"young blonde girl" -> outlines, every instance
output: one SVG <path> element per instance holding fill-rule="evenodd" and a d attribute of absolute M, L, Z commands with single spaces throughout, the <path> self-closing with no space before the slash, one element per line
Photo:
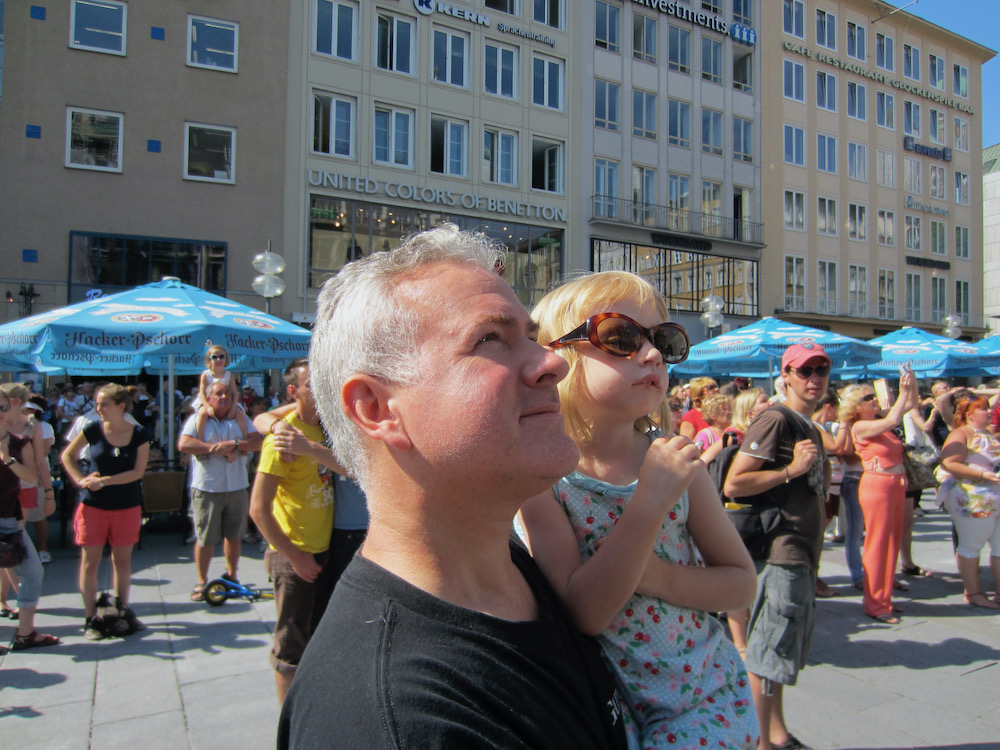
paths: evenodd
<path fill-rule="evenodd" d="M 626 272 L 604 272 L 576 279 L 546 295 L 533 312 L 542 342 L 558 350 L 570 364 L 569 374 L 559 385 L 562 411 L 567 431 L 581 450 L 578 467 L 551 490 L 529 500 L 519 512 L 519 522 L 531 552 L 583 631 L 597 635 L 635 721 L 628 723 L 643 747 L 708 745 L 729 748 L 756 748 L 759 732 L 747 676 L 740 657 L 711 612 L 750 606 L 757 582 L 752 561 L 725 513 L 696 447 L 683 437 L 659 438 L 652 431 L 657 422 L 667 430 L 671 420 L 666 406 L 667 364 L 685 359 L 688 339 L 681 328 L 668 323 L 666 302 L 644 279 Z"/>
<path fill-rule="evenodd" d="M 242 438 L 246 439 L 246 427 L 243 419 L 236 419 L 240 401 L 239 388 L 239 376 L 226 369 L 230 363 L 228 352 L 221 346 L 213 345 L 206 351 L 205 358 L 206 370 L 202 372 L 200 379 L 196 427 L 199 440 L 203 440 L 205 425 L 209 417 L 215 417 L 219 419 L 235 419 L 240 427 Z M 228 386 L 231 396 L 229 413 L 224 415 L 216 415 L 208 401 L 212 386 L 217 382 L 222 382 Z"/>

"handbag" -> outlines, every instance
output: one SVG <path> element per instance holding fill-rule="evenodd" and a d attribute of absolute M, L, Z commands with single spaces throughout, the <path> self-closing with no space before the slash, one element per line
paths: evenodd
<path fill-rule="evenodd" d="M 903 463 L 908 482 L 908 492 L 914 492 L 937 488 L 939 483 L 934 474 L 931 466 L 926 460 L 923 453 L 916 446 L 904 445 Z"/>
<path fill-rule="evenodd" d="M 0 568 L 12 568 L 21 564 L 27 558 L 27 551 L 22 530 L 20 530 L 0 536 Z"/>

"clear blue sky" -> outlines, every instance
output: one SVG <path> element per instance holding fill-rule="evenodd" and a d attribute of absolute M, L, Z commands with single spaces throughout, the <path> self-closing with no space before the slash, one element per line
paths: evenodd
<path fill-rule="evenodd" d="M 924 19 L 1000 53 L 1000 25 L 998 21 L 1000 6 L 999 0 L 919 0 L 914 4 L 904 8 L 906 12 Z M 982 147 L 1000 143 L 1000 54 L 983 66 L 982 115 L 981 119 L 983 130 Z M 906 6 L 909 0 L 893 0 L 892 4 L 898 7 Z M 950 77 L 947 83 L 950 89 Z"/>

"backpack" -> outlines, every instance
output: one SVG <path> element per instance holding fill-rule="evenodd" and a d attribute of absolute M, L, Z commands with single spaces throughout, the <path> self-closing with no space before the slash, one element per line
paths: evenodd
<path fill-rule="evenodd" d="M 724 432 L 721 439 L 723 444 L 722 448 L 708 464 L 707 469 L 709 475 L 716 487 L 723 504 L 731 500 L 724 495 L 724 485 L 731 463 L 741 447 L 736 441 L 736 436 L 731 432 Z"/>

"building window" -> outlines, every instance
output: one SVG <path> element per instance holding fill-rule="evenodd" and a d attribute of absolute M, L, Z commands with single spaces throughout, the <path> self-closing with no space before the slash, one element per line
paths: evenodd
<path fill-rule="evenodd" d="M 184 155 L 185 179 L 230 184 L 234 183 L 235 144 L 236 130 L 232 128 L 191 123 L 185 123 L 185 151 Z"/>
<path fill-rule="evenodd" d="M 784 59 L 783 66 L 783 78 L 784 96 L 795 101 L 804 102 L 805 97 L 804 90 L 804 66 L 798 63 Z"/>
<path fill-rule="evenodd" d="M 234 72 L 238 71 L 238 24 L 203 17 L 189 16 L 187 61 L 190 66 Z"/>
<path fill-rule="evenodd" d="M 804 129 L 788 124 L 784 125 L 784 162 L 799 166 L 805 166 L 804 143 Z"/>
<path fill-rule="evenodd" d="M 918 48 L 908 44 L 903 44 L 903 76 L 918 81 L 920 80 L 920 52 Z"/>
<path fill-rule="evenodd" d="M 690 149 L 691 144 L 690 135 L 690 104 L 679 100 L 670 99 L 668 103 L 668 143 Z"/>
<path fill-rule="evenodd" d="M 461 177 L 466 176 L 466 149 L 468 124 L 464 122 L 441 117 L 432 116 L 430 132 L 430 171 L 435 173 Z"/>
<path fill-rule="evenodd" d="M 785 300 L 784 307 L 786 311 L 805 311 L 805 259 L 797 256 L 785 256 Z"/>
<path fill-rule="evenodd" d="M 817 211 L 817 233 L 830 236 L 837 236 L 837 201 L 832 198 L 821 196 L 818 198 Z"/>
<path fill-rule="evenodd" d="M 921 160 L 907 157 L 904 160 L 903 189 L 907 192 L 914 194 L 920 194 L 922 190 Z"/>
<path fill-rule="evenodd" d="M 121 144 L 123 132 L 123 115 L 119 113 L 80 109 L 67 109 L 66 166 L 99 171 L 122 172 L 121 155 Z"/>
<path fill-rule="evenodd" d="M 853 142 L 848 142 L 848 178 L 866 182 L 868 179 L 867 164 L 867 145 Z"/>
<path fill-rule="evenodd" d="M 690 192 L 690 178 L 686 175 L 668 174 L 668 228 L 684 231 L 692 231 L 689 224 Z"/>
<path fill-rule="evenodd" d="M 836 15 L 823 10 L 816 10 L 816 41 L 819 46 L 834 50 L 836 49 Z"/>
<path fill-rule="evenodd" d="M 701 6 L 702 10 L 717 14 L 721 14 L 721 0 L 702 0 Z"/>
<path fill-rule="evenodd" d="M 784 190 L 784 227 L 788 229 L 804 231 L 805 227 L 804 221 L 805 209 L 805 194 L 801 192 L 792 190 Z"/>
<path fill-rule="evenodd" d="M 968 227 L 962 226 L 955 226 L 955 257 L 962 259 L 970 259 L 969 246 L 970 231 Z"/>
<path fill-rule="evenodd" d="M 619 108 L 620 86 L 616 83 L 595 78 L 595 127 L 616 131 L 620 129 Z"/>
<path fill-rule="evenodd" d="M 865 205 L 859 204 L 849 203 L 848 222 L 848 237 L 853 240 L 867 242 L 867 210 Z"/>
<path fill-rule="evenodd" d="M 929 165 L 929 191 L 930 197 L 940 200 L 946 200 L 946 172 L 944 166 L 934 165 Z"/>
<path fill-rule="evenodd" d="M 655 94 L 637 89 L 633 89 L 633 136 L 656 140 L 656 98 Z"/>
<path fill-rule="evenodd" d="M 878 149 L 877 154 L 877 183 L 882 186 L 891 188 L 895 188 L 896 184 L 895 173 L 895 156 L 893 152 Z"/>
<path fill-rule="evenodd" d="M 848 82 L 847 87 L 847 104 L 848 116 L 862 121 L 866 121 L 866 85 L 854 82 Z"/>
<path fill-rule="evenodd" d="M 954 175 L 955 179 L 955 202 L 964 205 L 968 205 L 970 200 L 969 191 L 969 174 L 956 170 Z"/>
<path fill-rule="evenodd" d="M 930 250 L 931 254 L 946 255 L 946 233 L 947 229 L 945 223 L 937 220 L 930 220 Z"/>
<path fill-rule="evenodd" d="M 890 72 L 894 71 L 894 39 L 881 33 L 876 33 L 876 66 Z"/>
<path fill-rule="evenodd" d="M 533 0 L 533 19 L 536 23 L 540 23 L 558 29 L 563 28 L 564 15 L 563 6 L 563 0 Z"/>
<path fill-rule="evenodd" d="M 968 67 L 956 63 L 953 67 L 953 93 L 958 96 L 968 99 Z"/>
<path fill-rule="evenodd" d="M 831 111 L 836 111 L 836 77 L 823 71 L 817 71 L 816 101 L 818 108 L 825 109 Z"/>
<path fill-rule="evenodd" d="M 817 284 L 817 312 L 824 314 L 839 314 L 838 295 L 837 265 L 836 261 L 819 260 L 817 268 L 818 273 Z"/>
<path fill-rule="evenodd" d="M 929 111 L 929 137 L 932 142 L 938 145 L 945 145 L 946 141 L 945 122 L 945 112 L 931 108 Z"/>
<path fill-rule="evenodd" d="M 355 40 L 357 36 L 357 9 L 355 4 L 329 0 L 316 0 L 316 24 L 315 51 L 319 54 L 327 55 L 346 60 L 355 60 Z"/>
<path fill-rule="evenodd" d="M 639 61 L 656 64 L 656 23 L 655 19 L 636 13 L 633 17 L 633 57 Z"/>
<path fill-rule="evenodd" d="M 656 173 L 655 169 L 639 166 L 632 166 L 632 220 L 637 223 L 646 224 L 651 224 L 655 222 L 656 214 Z"/>
<path fill-rule="evenodd" d="M 894 289 L 895 271 L 886 269 L 879 269 L 878 276 L 878 317 L 881 319 L 889 319 L 891 320 L 896 318 Z"/>
<path fill-rule="evenodd" d="M 904 134 L 916 137 L 920 137 L 920 104 L 913 102 L 907 100 L 904 104 Z"/>
<path fill-rule="evenodd" d="M 596 4 L 595 27 L 595 46 L 616 53 L 620 52 L 620 6 L 598 0 Z"/>
<path fill-rule="evenodd" d="M 702 151 L 708 153 L 719 155 L 723 153 L 722 113 L 708 109 L 702 109 Z"/>
<path fill-rule="evenodd" d="M 690 73 L 690 34 L 688 30 L 668 25 L 668 69 L 684 73 Z"/>
<path fill-rule="evenodd" d="M 836 137 L 820 133 L 817 137 L 817 170 L 834 174 L 837 172 L 837 141 Z"/>
<path fill-rule="evenodd" d="M 434 29 L 433 38 L 433 62 L 432 79 L 438 82 L 465 88 L 467 79 L 469 41 L 467 36 L 449 30 L 439 29 Z"/>
<path fill-rule="evenodd" d="M 792 35 L 804 40 L 804 3 L 800 0 L 783 0 L 783 29 L 784 33 Z"/>
<path fill-rule="evenodd" d="M 888 129 L 894 129 L 894 99 L 893 95 L 883 92 L 876 92 L 877 116 L 877 124 Z"/>
<path fill-rule="evenodd" d="M 619 176 L 619 162 L 603 158 L 595 158 L 595 215 L 614 219 L 618 217 Z"/>
<path fill-rule="evenodd" d="M 320 92 L 314 92 L 313 133 L 313 152 L 350 158 L 354 158 L 355 128 L 355 104 L 354 100 Z"/>
<path fill-rule="evenodd" d="M 922 289 L 922 277 L 918 274 L 907 272 L 905 278 L 905 319 L 909 321 L 921 321 L 922 305 L 921 295 Z"/>
<path fill-rule="evenodd" d="M 749 26 L 753 26 L 753 0 L 733 0 L 733 18 L 734 22 Z"/>
<path fill-rule="evenodd" d="M 752 140 L 753 125 L 752 121 L 744 118 L 734 117 L 733 120 L 734 131 L 733 140 L 733 159 L 748 162 L 753 162 L 753 138 Z"/>
<path fill-rule="evenodd" d="M 487 8 L 500 11 L 512 15 L 519 15 L 519 0 L 485 0 L 484 4 Z"/>
<path fill-rule="evenodd" d="M 933 54 L 928 54 L 929 68 L 929 77 L 928 82 L 931 87 L 943 91 L 945 87 L 945 60 L 942 58 Z"/>
<path fill-rule="evenodd" d="M 707 36 L 702 36 L 702 78 L 711 82 L 721 84 L 722 82 L 722 43 Z"/>
<path fill-rule="evenodd" d="M 484 182 L 503 185 L 513 186 L 517 185 L 517 134 L 497 128 L 487 126 L 484 129 L 482 178 Z"/>
<path fill-rule="evenodd" d="M 960 117 L 954 117 L 954 148 L 961 151 L 968 152 L 969 148 L 968 121 Z"/>
<path fill-rule="evenodd" d="M 375 131 L 373 160 L 378 163 L 406 167 L 412 167 L 413 112 L 386 106 L 376 106 L 374 122 Z"/>
<path fill-rule="evenodd" d="M 963 325 L 970 326 L 970 281 L 956 280 L 955 295 L 955 311 L 961 318 Z"/>
<path fill-rule="evenodd" d="M 532 180 L 531 185 L 533 189 L 556 193 L 563 193 L 563 144 L 546 139 L 535 137 L 532 141 L 531 168 Z"/>
<path fill-rule="evenodd" d="M 733 53 L 733 86 L 734 88 L 747 93 L 752 93 L 752 54 L 748 51 L 744 51 L 734 48 Z"/>
<path fill-rule="evenodd" d="M 518 78 L 517 69 L 518 49 L 495 42 L 487 41 L 485 45 L 484 70 L 484 89 L 487 93 L 513 99 L 518 97 L 516 85 Z"/>
<path fill-rule="evenodd" d="M 847 56 L 863 61 L 866 61 L 866 27 L 852 22 L 847 22 Z"/>
<path fill-rule="evenodd" d="M 892 246 L 896 244 L 895 237 L 895 233 L 894 212 L 884 209 L 878 209 L 877 214 L 877 240 L 879 244 Z"/>
<path fill-rule="evenodd" d="M 947 281 L 945 278 L 937 276 L 931 276 L 930 281 L 931 291 L 931 300 L 930 311 L 931 317 L 930 322 L 935 323 L 940 322 L 948 312 L 946 296 L 946 287 Z"/>
<path fill-rule="evenodd" d="M 722 219 L 722 183 L 710 180 L 702 180 L 702 199 L 701 204 L 702 222 L 701 233 L 711 236 L 721 237 L 723 226 Z"/>
<path fill-rule="evenodd" d="M 849 306 L 848 315 L 855 317 L 867 317 L 867 266 L 849 264 L 848 298 Z"/>
<path fill-rule="evenodd" d="M 412 43 L 414 27 L 414 21 L 379 12 L 377 19 L 376 66 L 381 69 L 407 74 L 411 73 L 413 65 L 413 47 Z"/>
<path fill-rule="evenodd" d="M 904 230 L 905 234 L 904 243 L 906 249 L 919 252 L 922 251 L 922 230 L 920 217 L 909 215 L 904 215 Z"/>
<path fill-rule="evenodd" d="M 536 105 L 558 110 L 562 109 L 563 73 L 563 61 L 539 55 L 534 55 L 533 60 L 533 69 L 532 102 Z"/>
<path fill-rule="evenodd" d="M 73 0 L 71 9 L 70 32 L 70 48 L 93 51 L 124 56 L 126 52 L 127 4 L 123 2 L 114 2 L 110 0 Z"/>

